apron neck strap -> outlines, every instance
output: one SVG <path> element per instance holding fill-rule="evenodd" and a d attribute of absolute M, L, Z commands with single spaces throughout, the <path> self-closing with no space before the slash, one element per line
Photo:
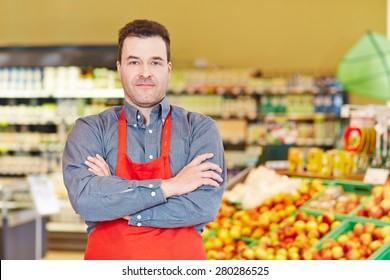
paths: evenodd
<path fill-rule="evenodd" d="M 118 153 L 121 154 L 127 154 L 127 150 L 126 146 L 127 142 L 126 125 L 125 111 L 124 108 L 121 112 L 118 127 L 119 125 L 118 132 Z M 170 146 L 171 124 L 171 118 L 170 111 L 167 115 L 166 119 L 164 120 L 163 129 L 162 141 L 161 156 L 165 156 L 168 157 L 169 155 Z"/>

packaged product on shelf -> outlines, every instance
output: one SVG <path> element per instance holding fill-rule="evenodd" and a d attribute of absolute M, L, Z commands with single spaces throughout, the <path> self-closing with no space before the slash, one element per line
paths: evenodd
<path fill-rule="evenodd" d="M 255 207 L 261 204 L 265 200 L 279 193 L 287 192 L 292 193 L 296 192 L 302 181 L 301 179 L 293 179 L 277 174 L 274 170 L 261 166 L 260 166 L 252 170 L 251 170 L 243 182 L 239 183 L 231 190 L 226 190 L 225 195 L 228 200 L 238 202 L 242 205 L 243 209 L 247 209 Z"/>

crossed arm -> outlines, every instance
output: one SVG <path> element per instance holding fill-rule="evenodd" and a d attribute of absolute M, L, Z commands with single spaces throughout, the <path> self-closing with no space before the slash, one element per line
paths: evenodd
<path fill-rule="evenodd" d="M 218 165 L 211 162 L 204 162 L 214 156 L 212 153 L 206 153 L 196 157 L 187 165 L 174 177 L 162 181 L 161 188 L 164 194 L 165 198 L 182 195 L 191 192 L 204 185 L 209 185 L 218 188 L 223 181 L 223 178 L 218 173 L 222 173 L 222 169 Z M 98 154 L 95 156 L 88 156 L 85 163 L 88 167 L 88 170 L 98 176 L 111 176 L 110 168 L 102 156 Z M 123 218 L 128 220 L 130 219 L 130 215 L 123 216 Z"/>

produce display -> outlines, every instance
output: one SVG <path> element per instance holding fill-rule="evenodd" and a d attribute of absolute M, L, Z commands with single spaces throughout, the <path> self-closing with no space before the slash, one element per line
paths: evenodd
<path fill-rule="evenodd" d="M 353 260 L 366 259 L 385 244 L 390 242 L 390 225 L 381 227 L 372 222 L 362 223 L 349 221 L 336 230 L 333 236 L 325 240 L 315 248 L 310 251 L 314 259 L 330 260 L 335 259 L 344 259 Z"/>
<path fill-rule="evenodd" d="M 344 214 L 348 214 L 363 201 L 367 197 L 358 195 L 357 193 L 344 191 L 343 186 L 329 186 L 325 191 L 320 194 L 317 198 L 309 202 L 307 206 L 310 209 L 319 210 L 329 212 L 334 212 Z"/>
<path fill-rule="evenodd" d="M 318 179 L 301 179 L 299 185 L 292 184 L 288 187 L 272 187 L 280 191 L 274 193 L 264 192 L 270 194 L 267 198 L 254 200 L 250 204 L 254 206 L 250 208 L 248 202 L 244 207 L 239 198 L 245 198 L 245 194 L 240 195 L 240 191 L 253 194 L 245 183 L 256 182 L 254 174 L 263 174 L 259 181 L 276 175 L 265 174 L 266 170 L 255 170 L 246 177 L 241 183 L 237 183 L 238 189 L 227 190 L 222 202 L 219 212 L 215 220 L 207 225 L 202 233 L 207 259 L 214 260 L 309 260 L 364 259 L 387 258 L 387 251 L 390 246 L 390 220 L 385 215 L 381 215 L 382 220 L 369 218 L 370 216 L 359 218 L 358 213 L 363 213 L 366 204 L 372 200 L 378 205 L 387 198 L 387 193 L 390 185 L 373 187 L 368 197 L 351 191 L 347 192 L 342 186 L 333 185 Z M 306 207 L 314 202 L 327 204 L 333 207 L 316 208 L 312 213 Z M 253 189 L 259 191 L 259 185 Z"/>
<path fill-rule="evenodd" d="M 390 221 L 390 185 L 386 185 L 384 186 L 374 186 L 372 190 L 372 195 L 364 202 L 363 206 L 357 210 L 357 215 L 367 217 L 374 218 L 386 221 Z"/>

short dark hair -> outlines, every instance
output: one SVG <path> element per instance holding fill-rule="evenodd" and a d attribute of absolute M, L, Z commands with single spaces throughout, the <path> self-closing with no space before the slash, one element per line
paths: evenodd
<path fill-rule="evenodd" d="M 162 38 L 165 43 L 167 51 L 167 61 L 170 62 L 170 36 L 168 31 L 165 26 L 157 22 L 143 19 L 138 19 L 140 20 L 135 20 L 126 24 L 124 27 L 119 30 L 118 43 L 118 58 L 119 64 L 121 61 L 122 52 L 123 44 L 124 40 L 128 37 L 139 37 L 141 38 L 158 36 Z"/>

